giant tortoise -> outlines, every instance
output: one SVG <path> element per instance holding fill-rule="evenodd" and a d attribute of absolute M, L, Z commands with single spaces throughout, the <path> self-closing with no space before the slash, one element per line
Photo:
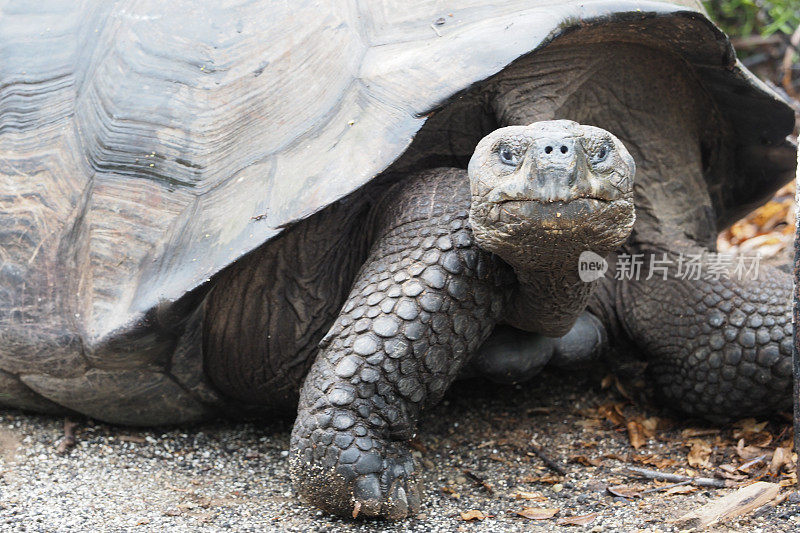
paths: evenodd
<path fill-rule="evenodd" d="M 574 337 L 561 348 L 583 351 L 594 341 L 633 346 L 651 363 L 656 386 L 666 400 L 689 413 L 712 417 L 766 413 L 790 403 L 789 277 L 765 266 L 756 282 L 727 275 L 687 279 L 670 270 L 669 275 L 600 280 L 585 287 L 577 277 L 578 250 L 666 258 L 713 249 L 717 231 L 762 202 L 793 174 L 792 111 L 739 64 L 727 38 L 708 20 L 698 2 L 499 0 L 383 2 L 202 2 L 18 0 L 0 6 L 0 228 L 0 401 L 8 406 L 47 412 L 76 412 L 118 424 L 184 423 L 224 412 L 275 416 L 299 405 L 290 458 L 297 487 L 305 497 L 331 512 L 403 517 L 419 508 L 418 479 L 407 445 L 420 411 L 438 400 L 498 322 L 521 329 L 518 345 L 536 351 L 541 335 Z M 631 237 L 630 180 L 634 160 L 637 168 L 633 196 L 637 214 Z M 568 332 L 588 300 L 580 332 Z"/>

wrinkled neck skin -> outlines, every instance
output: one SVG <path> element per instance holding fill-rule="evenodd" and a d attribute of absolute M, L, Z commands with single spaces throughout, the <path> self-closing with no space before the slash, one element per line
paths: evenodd
<path fill-rule="evenodd" d="M 557 337 L 566 334 L 585 307 L 596 285 L 596 282 L 584 283 L 578 276 L 578 254 L 571 253 L 560 257 L 558 263 L 549 268 L 543 268 L 538 265 L 524 264 L 513 266 L 517 281 L 513 291 L 509 293 L 503 322 L 520 329 L 540 333 L 546 336 Z"/>
<path fill-rule="evenodd" d="M 569 232 L 562 229 L 551 231 L 535 230 L 526 244 L 520 244 L 482 231 L 479 225 L 473 223 L 473 231 L 477 241 L 482 248 L 497 255 L 512 268 L 516 279 L 508 293 L 505 307 L 504 322 L 517 328 L 553 337 L 561 336 L 567 333 L 578 317 L 585 309 L 597 282 L 585 282 L 580 279 L 578 266 L 581 253 L 590 250 L 603 258 L 620 243 L 619 228 L 631 225 L 632 209 L 630 205 L 620 202 L 619 208 L 603 214 L 606 223 L 578 225 L 575 231 Z M 587 227 L 608 228 L 606 232 L 597 235 L 582 231 Z"/>

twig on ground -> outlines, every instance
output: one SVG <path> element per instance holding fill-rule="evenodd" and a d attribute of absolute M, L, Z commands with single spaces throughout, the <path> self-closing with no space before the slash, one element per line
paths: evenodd
<path fill-rule="evenodd" d="M 468 477 L 472 480 L 478 485 L 480 486 L 490 494 L 494 493 L 493 487 L 489 484 L 483 479 L 477 475 L 466 469 L 463 469 L 462 472 Z"/>
<path fill-rule="evenodd" d="M 531 441 L 530 446 L 531 451 L 537 455 L 548 467 L 556 472 L 562 476 L 567 476 L 567 471 L 556 462 L 548 456 L 537 446 Z"/>
<path fill-rule="evenodd" d="M 629 466 L 624 469 L 629 473 L 649 479 L 665 481 L 677 483 L 687 481 L 696 486 L 710 487 L 715 488 L 728 488 L 737 486 L 735 483 L 725 480 L 711 478 L 695 477 L 691 477 L 682 475 L 666 473 L 655 470 Z"/>
<path fill-rule="evenodd" d="M 790 490 L 779 495 L 774 499 L 758 508 L 753 514 L 754 517 L 762 516 L 768 513 L 772 509 L 787 500 L 792 493 Z"/>
<path fill-rule="evenodd" d="M 763 454 L 739 466 L 737 469 L 744 472 L 760 462 L 765 462 L 768 454 Z"/>

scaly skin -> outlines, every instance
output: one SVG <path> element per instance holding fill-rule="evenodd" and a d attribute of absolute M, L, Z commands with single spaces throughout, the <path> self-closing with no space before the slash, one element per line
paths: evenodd
<path fill-rule="evenodd" d="M 601 127 L 617 134 L 630 151 L 637 165 L 635 196 L 637 220 L 630 238 L 618 251 L 660 258 L 665 253 L 675 262 L 678 256 L 713 251 L 718 231 L 716 213 L 723 188 L 731 186 L 712 164 L 741 156 L 725 152 L 736 147 L 735 139 L 724 138 L 718 110 L 687 65 L 657 50 L 624 43 L 606 43 L 602 45 L 552 46 L 513 65 L 498 82 L 492 102 L 500 124 L 525 124 L 538 120 L 566 118 Z M 791 276 L 763 265 L 757 280 L 741 280 L 722 275 L 721 279 L 647 279 L 646 264 L 639 280 L 605 280 L 592 297 L 589 309 L 600 319 L 613 346 L 632 346 L 647 363 L 654 387 L 666 405 L 693 415 L 718 420 L 775 413 L 791 405 L 790 365 L 791 309 Z M 588 340 L 601 338 L 590 330 Z M 568 73 L 581 72 L 580 79 Z"/>
<path fill-rule="evenodd" d="M 479 143 L 468 170 L 437 169 L 410 176 L 389 191 L 373 211 L 377 230 L 372 249 L 334 326 L 319 345 L 321 349 L 303 387 L 291 443 L 291 471 L 299 492 L 316 505 L 332 513 L 401 518 L 417 512 L 420 503 L 419 480 L 408 446 L 421 410 L 437 402 L 499 321 L 541 333 L 565 334 L 583 311 L 594 284 L 578 280 L 578 255 L 589 248 L 604 255 L 625 241 L 633 224 L 632 185 L 633 164 L 623 145 L 607 132 L 563 120 L 498 130 Z"/>
<path fill-rule="evenodd" d="M 618 299 L 617 310 L 629 335 L 647 354 L 649 372 L 665 403 L 689 414 L 719 421 L 748 416 L 770 415 L 790 407 L 792 384 L 792 326 L 790 316 L 791 282 L 787 273 L 761 264 L 756 280 L 739 275 L 704 278 L 708 270 L 706 264 L 699 279 L 681 279 L 673 267 L 666 281 L 659 275 L 647 280 L 626 280 L 617 282 Z M 701 249 L 684 247 L 685 253 L 700 253 Z M 670 254 L 672 260 L 677 264 L 678 254 Z"/>
<path fill-rule="evenodd" d="M 225 395 L 251 406 L 280 410 L 292 405 L 297 381 L 309 367 L 302 386 L 290 452 L 292 477 L 300 495 L 330 513 L 401 518 L 417 512 L 420 502 L 419 479 L 408 447 L 421 410 L 437 402 L 499 322 L 547 335 L 566 334 L 584 310 L 596 283 L 582 283 L 576 267 L 580 254 L 588 249 L 604 256 L 626 241 L 633 225 L 633 160 L 621 142 L 607 131 L 569 121 L 548 121 L 496 130 L 479 142 L 468 169 L 439 168 L 401 177 L 391 188 L 377 183 L 287 231 L 275 245 L 247 257 L 226 272 L 206 302 L 203 340 L 205 368 L 211 380 Z"/>
<path fill-rule="evenodd" d="M 625 252 L 663 260 L 665 256 L 671 263 L 666 280 L 659 270 L 648 280 L 649 262 L 642 263 L 640 278 L 617 280 L 606 278 L 599 291 L 595 293 L 585 316 L 601 326 L 580 331 L 575 327 L 567 336 L 545 342 L 537 335 L 517 331 L 506 340 L 513 352 L 526 352 L 521 361 L 496 348 L 480 350 L 479 373 L 501 382 L 520 382 L 533 378 L 545 364 L 559 364 L 553 348 L 575 337 L 581 341 L 577 348 L 570 342 L 569 357 L 571 362 L 583 354 L 593 357 L 618 345 L 625 351 L 631 340 L 637 353 L 648 362 L 647 369 L 658 399 L 665 405 L 691 415 L 717 422 L 752 416 L 768 416 L 791 408 L 792 368 L 791 279 L 785 271 L 768 265 L 760 265 L 757 278 L 733 275 L 708 276 L 708 263 L 701 266 L 699 279 L 689 279 L 675 269 L 681 255 L 688 257 L 710 251 L 684 242 L 673 241 L 674 251 L 649 248 L 628 248 Z"/>
<path fill-rule="evenodd" d="M 406 212 L 417 213 L 389 226 L 376 242 L 337 321 L 323 343 L 322 351 L 310 371 L 301 393 L 300 406 L 291 441 L 292 471 L 298 490 L 314 504 L 332 513 L 352 514 L 355 502 L 360 502 L 360 514 L 400 518 L 418 511 L 420 501 L 417 471 L 406 444 L 415 433 L 417 415 L 426 406 L 437 403 L 468 358 L 487 337 L 500 316 L 503 301 L 501 271 L 495 258 L 477 247 L 468 223 L 469 187 L 462 170 L 423 174 L 390 214 Z"/>

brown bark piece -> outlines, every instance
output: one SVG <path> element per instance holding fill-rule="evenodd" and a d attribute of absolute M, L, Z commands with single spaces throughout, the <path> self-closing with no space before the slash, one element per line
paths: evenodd
<path fill-rule="evenodd" d="M 673 524 L 682 529 L 701 528 L 725 519 L 745 514 L 750 512 L 774 499 L 778 494 L 780 488 L 778 484 L 763 482 L 756 483 L 743 487 L 721 498 L 715 500 L 682 516 Z"/>

